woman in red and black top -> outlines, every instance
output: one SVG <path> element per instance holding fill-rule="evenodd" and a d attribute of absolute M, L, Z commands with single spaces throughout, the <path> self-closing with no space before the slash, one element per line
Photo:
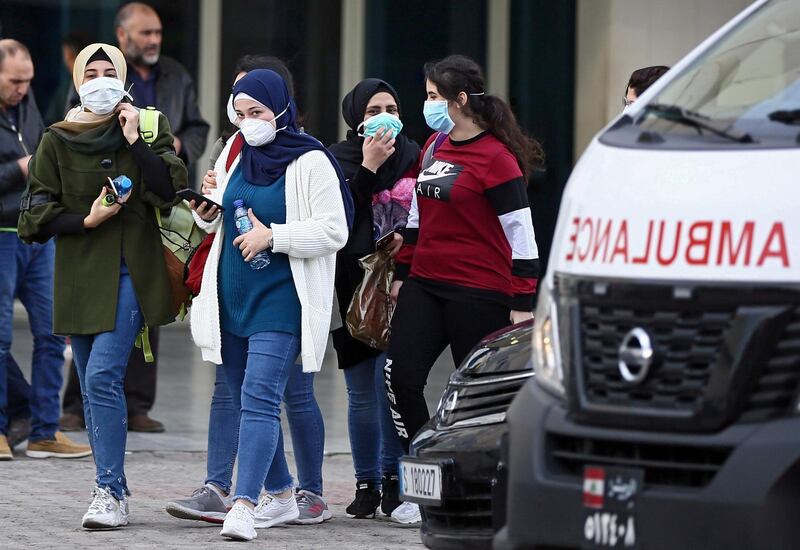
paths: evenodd
<path fill-rule="evenodd" d="M 507 104 L 497 97 L 486 94 L 482 69 L 468 57 L 454 55 L 425 65 L 427 98 L 424 111 L 427 124 L 436 131 L 422 150 L 414 200 L 404 235 L 405 243 L 397 258 L 397 270 L 393 290 L 398 302 L 392 321 L 392 334 L 385 371 L 386 384 L 395 419 L 395 426 L 407 450 L 410 440 L 429 418 L 423 392 L 429 371 L 442 351 L 450 344 L 455 365 L 460 364 L 471 350 L 484 336 L 503 327 L 531 318 L 539 272 L 538 254 L 527 196 L 526 175 L 531 168 L 544 161 L 540 146 L 524 134 Z"/>

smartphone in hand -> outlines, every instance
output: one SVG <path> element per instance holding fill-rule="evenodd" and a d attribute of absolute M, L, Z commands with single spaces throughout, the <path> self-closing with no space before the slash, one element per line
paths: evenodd
<path fill-rule="evenodd" d="M 376 250 L 380 250 L 384 248 L 394 241 L 394 231 L 390 231 L 379 238 L 376 242 Z"/>
<path fill-rule="evenodd" d="M 182 189 L 176 192 L 176 195 L 188 202 L 195 201 L 195 204 L 199 206 L 202 203 L 206 203 L 208 209 L 214 206 L 222 213 L 225 209 L 221 205 L 213 201 L 209 198 L 191 189 Z"/>

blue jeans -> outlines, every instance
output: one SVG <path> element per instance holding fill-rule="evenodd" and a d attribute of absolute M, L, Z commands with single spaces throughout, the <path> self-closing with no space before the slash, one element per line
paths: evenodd
<path fill-rule="evenodd" d="M 278 332 L 261 332 L 246 338 L 241 338 L 222 331 L 222 357 L 226 375 L 235 407 L 241 410 L 239 434 L 237 490 L 233 500 L 244 499 L 257 504 L 262 487 L 270 493 L 280 493 L 295 486 L 294 480 L 289 472 L 285 457 L 280 419 L 280 404 L 287 387 L 292 369 L 299 369 L 294 363 L 300 351 L 300 339 L 294 335 Z"/>
<path fill-rule="evenodd" d="M 403 454 L 402 444 L 396 432 L 389 407 L 384 384 L 383 366 L 386 360 L 386 354 L 381 354 L 377 357 L 366 360 L 344 370 L 348 396 L 348 428 L 355 473 L 357 481 L 380 483 L 382 475 L 396 475 L 398 471 L 398 460 Z"/>
<path fill-rule="evenodd" d="M 284 404 L 292 436 L 299 488 L 321 495 L 323 490 L 322 473 L 322 465 L 324 453 L 324 422 L 313 389 L 314 373 L 303 373 L 301 366 L 295 366 L 291 371 L 284 396 Z M 227 493 L 230 489 L 234 464 L 237 452 L 240 416 L 239 411 L 234 405 L 225 375 L 224 367 L 219 365 L 216 371 L 216 377 L 209 418 L 207 469 L 206 483 L 212 483 Z"/>
<path fill-rule="evenodd" d="M 107 488 L 117 500 L 129 494 L 124 469 L 124 461 L 127 433 L 127 410 L 124 389 L 124 381 L 130 354 L 143 323 L 143 319 L 129 273 L 124 267 L 120 276 L 115 325 L 114 331 L 90 335 L 72 336 L 73 357 L 82 390 L 85 422 L 96 465 L 96 485 L 102 488 Z"/>
<path fill-rule="evenodd" d="M 53 283 L 55 243 L 51 240 L 44 244 L 24 244 L 15 233 L 0 232 L 0 434 L 6 434 L 8 427 L 8 381 L 7 368 L 13 335 L 13 312 L 15 295 L 19 297 L 28 313 L 30 327 L 34 341 L 30 400 L 31 418 L 31 428 L 30 441 L 51 440 L 57 430 L 60 411 L 59 392 L 62 384 L 65 343 L 63 337 L 52 335 L 53 297 Z"/>

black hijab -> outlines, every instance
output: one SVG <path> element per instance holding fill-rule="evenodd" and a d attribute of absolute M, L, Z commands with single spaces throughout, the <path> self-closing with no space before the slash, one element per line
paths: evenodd
<path fill-rule="evenodd" d="M 363 122 L 366 109 L 370 100 L 376 93 L 387 92 L 392 96 L 400 109 L 400 102 L 396 91 L 388 83 L 379 79 L 370 78 L 361 81 L 345 96 L 342 102 L 342 115 L 349 128 L 345 141 L 332 145 L 329 149 L 339 162 L 346 178 L 352 180 L 363 160 L 362 147 L 364 138 L 359 136 L 356 129 Z M 409 139 L 401 132 L 395 139 L 395 151 L 378 170 L 377 175 L 381 183 L 371 192 L 377 192 L 391 188 L 413 164 L 419 161 L 420 147 L 413 141 Z"/>

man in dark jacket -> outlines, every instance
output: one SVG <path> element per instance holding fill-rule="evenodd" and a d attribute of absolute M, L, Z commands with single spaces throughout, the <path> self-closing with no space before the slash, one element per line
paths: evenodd
<path fill-rule="evenodd" d="M 115 31 L 118 42 L 128 64 L 128 81 L 125 88 L 130 87 L 134 105 L 140 108 L 153 106 L 167 117 L 174 136 L 174 142 L 177 154 L 190 169 L 205 151 L 209 127 L 199 110 L 193 81 L 187 70 L 175 59 L 161 55 L 162 25 L 158 14 L 148 5 L 136 2 L 122 5 L 115 18 Z M 129 430 L 144 432 L 164 432 L 163 423 L 148 417 L 155 400 L 159 339 L 158 329 L 151 329 L 150 342 L 156 362 L 146 365 L 141 350 L 134 349 L 128 365 L 125 387 L 129 419 Z M 72 367 L 64 401 L 64 415 L 61 420 L 62 428 L 71 430 L 79 429 L 84 425 L 77 376 Z"/>
<path fill-rule="evenodd" d="M 134 85 L 131 91 L 136 107 L 154 106 L 166 116 L 174 133 L 176 151 L 189 168 L 205 151 L 209 129 L 209 124 L 203 119 L 198 107 L 194 84 L 187 70 L 176 60 L 160 54 L 162 35 L 162 26 L 159 16 L 151 7 L 134 1 L 123 6 L 118 13 L 115 23 L 116 37 L 129 65 L 127 86 Z"/>
<path fill-rule="evenodd" d="M 54 247 L 53 240 L 43 244 L 26 245 L 18 238 L 16 230 L 21 198 L 25 189 L 29 162 L 42 136 L 43 124 L 30 90 L 34 69 L 30 54 L 25 46 L 14 40 L 0 40 L 0 460 L 10 460 L 12 456 L 7 437 L 9 429 L 8 369 L 15 366 L 10 350 L 13 334 L 13 313 L 15 296 L 19 297 L 27 311 L 34 340 L 31 396 L 29 406 L 32 422 L 27 454 L 36 458 L 58 457 L 67 458 L 90 455 L 90 447 L 75 444 L 58 431 L 59 393 L 62 383 L 64 339 L 52 334 Z"/>

